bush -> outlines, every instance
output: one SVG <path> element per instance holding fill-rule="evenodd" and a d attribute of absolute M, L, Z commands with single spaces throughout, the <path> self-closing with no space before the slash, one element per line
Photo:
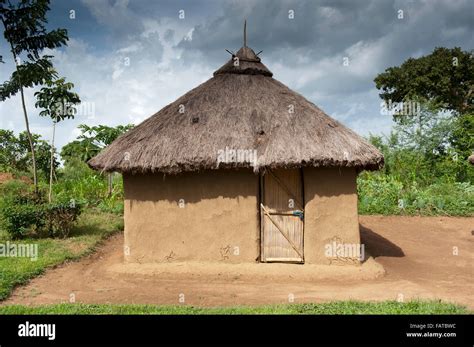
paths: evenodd
<path fill-rule="evenodd" d="M 44 226 L 44 212 L 40 205 L 29 203 L 15 202 L 17 203 L 11 203 L 4 207 L 3 211 L 2 222 L 3 226 L 13 239 L 21 239 L 33 232 L 39 232 Z"/>
<path fill-rule="evenodd" d="M 28 236 L 47 237 L 64 237 L 68 236 L 74 223 L 81 212 L 81 204 L 71 199 L 63 198 L 62 202 L 48 204 L 44 198 L 44 192 L 41 188 L 37 195 L 34 192 L 31 185 L 17 181 L 12 181 L 1 185 L 0 189 L 2 196 L 0 200 L 0 225 L 8 232 L 12 239 L 20 239 Z"/>
<path fill-rule="evenodd" d="M 71 203 L 55 203 L 46 205 L 44 216 L 45 221 L 45 225 L 44 232 L 46 232 L 48 236 L 53 237 L 61 237 L 66 238 L 70 233 L 72 228 L 78 217 L 81 213 L 81 206 L 78 204 L 73 202 Z"/>

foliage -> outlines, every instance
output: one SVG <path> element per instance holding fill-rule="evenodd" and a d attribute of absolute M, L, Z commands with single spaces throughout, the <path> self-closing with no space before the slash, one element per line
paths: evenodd
<path fill-rule="evenodd" d="M 381 90 L 380 97 L 386 102 L 402 102 L 417 97 L 438 105 L 442 109 L 454 112 L 458 114 L 470 113 L 474 111 L 473 103 L 474 93 L 474 57 L 472 52 L 463 51 L 459 46 L 451 49 L 445 48 L 436 48 L 431 54 L 417 58 L 411 58 L 404 62 L 401 66 L 389 68 L 375 78 L 376 87 Z"/>
<path fill-rule="evenodd" d="M 65 161 L 65 166 L 75 165 L 74 160 L 81 160 L 86 162 L 94 156 L 98 154 L 104 147 L 112 143 L 120 135 L 134 127 L 131 124 L 123 126 L 111 127 L 103 125 L 93 126 L 91 127 L 83 124 L 79 126 L 81 133 L 77 139 L 63 147 L 61 154 Z M 123 195 L 121 186 L 114 186 L 114 175 L 110 173 L 107 175 L 106 196 L 100 196 L 100 206 L 107 211 L 113 211 L 119 213 L 123 210 L 123 205 L 119 201 Z M 80 189 L 83 192 L 93 185 L 101 185 L 103 181 L 103 175 L 94 174 L 87 177 L 79 183 L 86 183 L 85 189 Z M 98 202 L 87 199 L 90 203 L 97 204 Z M 103 190 L 96 190 L 95 193 L 101 193 Z M 85 180 L 90 182 L 87 184 Z"/>
<path fill-rule="evenodd" d="M 14 171 L 19 172 L 28 172 L 32 164 L 32 159 L 31 154 L 29 151 L 29 142 L 26 132 L 22 132 L 17 136 L 14 135 L 13 131 L 0 129 L 0 170 L 3 172 L 10 172 Z M 32 134 L 32 138 L 36 154 L 36 159 L 39 171 L 45 178 L 49 175 L 50 167 L 51 146 L 45 141 L 41 139 L 40 135 L 36 134 Z M 53 169 L 56 170 L 59 165 L 59 163 L 55 157 L 53 164 Z"/>
<path fill-rule="evenodd" d="M 75 140 L 70 142 L 63 146 L 60 153 L 61 157 L 65 160 L 65 164 L 72 160 L 77 159 L 82 160 L 80 161 L 86 162 L 96 155 L 100 150 L 95 144 L 88 140 Z"/>
<path fill-rule="evenodd" d="M 430 215 L 440 215 L 469 216 L 474 215 L 474 186 L 466 182 L 442 182 L 424 186 L 420 186 L 416 181 L 406 184 L 404 184 L 394 176 L 382 174 L 364 172 L 358 177 L 359 211 L 361 214 Z"/>
<path fill-rule="evenodd" d="M 81 101 L 79 97 L 76 93 L 70 90 L 74 87 L 74 83 L 66 82 L 64 77 L 54 80 L 49 80 L 45 81 L 46 86 L 42 88 L 37 92 L 35 94 L 37 101 L 35 105 L 37 108 L 41 108 L 40 116 L 47 116 L 53 119 L 54 122 L 58 122 L 66 118 L 73 118 L 77 111 L 74 106 L 80 103 Z"/>
<path fill-rule="evenodd" d="M 464 114 L 455 119 L 453 126 L 452 133 L 450 140 L 451 145 L 455 150 L 463 158 L 467 158 L 474 150 L 474 113 L 469 114 Z"/>
<path fill-rule="evenodd" d="M 474 149 L 474 117 L 473 113 L 474 81 L 474 56 L 469 52 L 463 51 L 459 48 L 436 48 L 431 54 L 417 59 L 410 58 L 400 66 L 389 68 L 375 78 L 376 87 L 381 90 L 380 96 L 386 103 L 413 102 L 417 104 L 416 112 L 407 114 L 406 109 L 400 107 L 393 109 L 393 119 L 396 124 L 388 137 L 370 136 L 369 141 L 381 150 L 385 159 L 385 167 L 379 173 L 362 173 L 358 179 L 360 213 L 406 214 L 425 214 L 474 215 L 474 169 L 467 159 Z"/>
<path fill-rule="evenodd" d="M 413 120 L 408 120 L 404 123 L 396 125 L 388 137 L 375 136 L 371 135 L 368 140 L 382 151 L 385 159 L 385 166 L 381 171 L 388 175 L 393 175 L 405 185 L 415 181 L 422 186 L 434 182 L 469 182 L 474 185 L 474 171 L 467 159 L 471 152 L 470 150 L 460 150 L 450 143 L 449 139 L 456 137 L 454 133 L 465 133 L 466 129 L 474 128 L 474 123 L 467 124 L 473 121 L 474 117 L 464 115 L 454 119 L 437 114 L 425 118 L 420 125 L 414 125 Z M 464 145 L 473 146 L 473 139 L 466 134 Z M 464 129 L 459 129 L 460 125 Z"/>
<path fill-rule="evenodd" d="M 15 68 L 9 80 L 0 85 L 0 102 L 20 93 L 21 100 L 31 158 L 32 169 L 35 192 L 38 191 L 37 165 L 34 142 L 31 135 L 24 93 L 25 88 L 41 85 L 56 78 L 57 74 L 53 67 L 52 60 L 53 56 L 42 53 L 46 49 L 52 50 L 67 44 L 68 37 L 67 31 L 63 29 L 50 30 L 46 28 L 47 21 L 46 14 L 49 10 L 49 0 L 22 0 L 15 2 L 0 0 L 0 19 L 4 28 L 3 35 L 9 45 L 13 60 L 15 64 Z M 49 166 L 53 166 L 54 158 L 52 153 Z M 53 173 L 52 167 L 50 171 L 51 177 Z"/>
<path fill-rule="evenodd" d="M 381 150 L 385 159 L 385 166 L 378 172 L 364 172 L 358 176 L 359 206 L 360 213 L 390 214 L 457 215 L 465 216 L 474 215 L 474 167 L 468 163 L 466 154 L 456 151 L 446 140 L 456 128 L 459 120 L 463 120 L 463 116 L 455 119 L 434 115 L 424 119 L 431 124 L 425 127 L 421 124 L 422 132 L 414 131 L 410 120 L 406 123 L 397 124 L 389 137 L 370 136 L 369 141 Z"/>
<path fill-rule="evenodd" d="M 264 314 L 312 314 L 321 314 L 325 315 L 342 314 L 352 315 L 357 314 L 465 314 L 470 312 L 465 306 L 434 300 L 427 301 L 421 300 L 414 300 L 403 303 L 394 301 L 371 302 L 351 301 L 338 301 L 323 303 L 286 304 L 259 306 L 246 306 L 210 308 L 187 306 L 126 305 L 100 304 L 60 304 L 34 307 L 18 305 L 4 306 L 0 308 L 0 314 L 37 314 L 41 315 L 50 314 L 98 315 L 109 314 L 120 314 L 125 315 L 129 314 L 166 315 L 204 315 L 208 314 L 227 315 L 232 314 L 238 315 L 243 314 L 247 315 Z"/>
<path fill-rule="evenodd" d="M 14 203 L 10 203 L 3 208 L 2 216 L 2 220 L 4 223 L 5 230 L 11 235 L 12 239 L 21 239 L 33 231 L 36 231 L 40 229 L 44 226 L 44 217 L 43 210 L 37 205 L 30 203 L 21 204 L 21 203 L 16 202 Z"/>
<path fill-rule="evenodd" d="M 44 199 L 41 189 L 38 194 L 33 192 L 30 185 L 26 183 L 17 181 L 10 181 L 1 185 L 2 197 L 0 200 L 1 212 L 0 219 L 3 229 L 7 231 L 13 239 L 20 239 L 28 236 L 45 237 L 67 237 L 70 231 L 81 211 L 81 205 L 72 200 L 47 204 Z"/>
<path fill-rule="evenodd" d="M 55 77 L 56 72 L 52 68 L 51 55 L 42 55 L 43 49 L 54 49 L 66 45 L 68 38 L 66 29 L 57 29 L 48 31 L 46 27 L 47 22 L 46 14 L 49 10 L 49 0 L 24 0 L 16 3 L 8 3 L 0 2 L 0 20 L 4 26 L 4 37 L 11 47 L 11 52 L 18 65 L 10 79 L 0 86 L 0 100 L 4 100 L 18 93 L 21 89 L 43 84 L 45 81 Z M 25 55 L 24 61 L 20 64 L 19 60 L 22 55 Z"/>
<path fill-rule="evenodd" d="M 104 176 L 88 167 L 86 163 L 77 158 L 71 158 L 65 165 L 63 169 L 59 171 L 60 179 L 53 187 L 54 194 L 57 199 L 64 199 L 64 197 L 72 197 L 80 203 L 89 206 L 98 206 L 104 211 L 113 212 L 121 214 L 123 210 L 123 184 L 120 175 L 114 175 L 114 183 L 112 193 L 109 197 L 107 193 L 107 181 Z"/>
<path fill-rule="evenodd" d="M 0 257 L 0 300 L 7 298 L 15 286 L 27 283 L 31 278 L 35 277 L 44 272 L 46 268 L 58 265 L 68 260 L 76 259 L 92 252 L 99 243 L 105 238 L 115 232 L 123 229 L 123 219 L 119 216 L 90 209 L 79 216 L 71 231 L 68 238 L 56 238 L 26 239 L 15 242 L 21 244 L 34 244 L 38 246 L 38 258 L 34 261 L 28 258 L 12 257 Z M 0 243 L 6 240 L 5 235 L 0 234 Z"/>
<path fill-rule="evenodd" d="M 51 203 L 46 206 L 45 223 L 45 229 L 50 237 L 61 237 L 65 238 L 69 235 L 78 217 L 82 213 L 81 207 L 78 203 L 70 202 L 68 203 Z"/>
<path fill-rule="evenodd" d="M 85 162 L 86 162 L 96 155 L 106 146 L 112 143 L 117 137 L 133 128 L 133 124 L 124 125 L 120 125 L 116 127 L 111 127 L 103 125 L 93 126 L 82 124 L 78 127 L 81 131 L 81 133 L 77 139 L 65 145 L 62 149 L 61 156 L 66 162 L 73 158 L 78 158 Z"/>
<path fill-rule="evenodd" d="M 115 127 L 111 127 L 103 125 L 94 126 L 90 127 L 82 123 L 79 127 L 81 131 L 80 139 L 91 139 L 98 147 L 102 148 L 112 143 L 117 137 L 126 132 L 134 127 L 134 124 L 123 125 L 119 125 Z"/>

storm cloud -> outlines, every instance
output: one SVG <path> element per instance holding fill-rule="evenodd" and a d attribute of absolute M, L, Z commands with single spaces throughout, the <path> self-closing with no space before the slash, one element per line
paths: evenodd
<path fill-rule="evenodd" d="M 263 50 L 262 61 L 274 73 L 274 77 L 305 96 L 324 110 L 361 134 L 389 132 L 392 124 L 390 117 L 380 114 L 380 100 L 373 81 L 376 75 L 390 66 L 399 65 L 408 58 L 429 54 L 436 47 L 459 47 L 470 51 L 474 46 L 474 2 L 467 0 L 443 1 L 439 0 L 423 1 L 372 0 L 302 1 L 285 0 L 223 1 L 197 0 L 191 1 L 103 0 L 61 1 L 52 1 L 49 19 L 51 27 L 66 27 L 70 34 L 69 46 L 54 53 L 56 66 L 61 73 L 74 83 L 83 100 L 94 105 L 95 115 L 80 115 L 59 125 L 58 142 L 59 147 L 75 138 L 77 125 L 82 123 L 115 125 L 140 122 L 193 87 L 211 77 L 213 72 L 226 62 L 230 56 L 224 49 L 238 50 L 243 44 L 243 20 L 247 19 L 248 45 L 256 51 Z M 24 128 L 18 97 L 0 103 L 0 127 L 22 132 Z M 33 89 L 26 94 L 33 130 L 50 139 L 51 121 L 39 117 L 34 105 Z M 12 62 L 0 65 L 0 80 L 7 80 L 12 70 Z M 8 59 L 6 42 L 0 41 L 0 52 Z M 76 10 L 76 19 L 69 19 L 70 10 Z"/>

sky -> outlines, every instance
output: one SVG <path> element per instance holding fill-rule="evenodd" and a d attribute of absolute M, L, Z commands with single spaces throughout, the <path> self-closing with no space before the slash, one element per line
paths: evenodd
<path fill-rule="evenodd" d="M 297 0 L 52 0 L 48 20 L 49 29 L 66 28 L 69 34 L 68 47 L 45 53 L 54 55 L 53 62 L 59 73 L 73 83 L 83 102 L 74 120 L 65 120 L 57 125 L 56 144 L 59 148 L 77 137 L 79 124 L 100 125 L 138 124 L 191 89 L 212 77 L 212 73 L 231 58 L 225 49 L 236 51 L 243 45 L 243 21 L 247 19 L 247 45 L 260 53 L 261 61 L 274 73 L 273 77 L 304 96 L 331 116 L 362 135 L 390 133 L 392 118 L 381 111 L 381 102 L 373 79 L 388 67 L 399 65 L 409 58 L 429 54 L 437 47 L 460 47 L 465 50 L 474 49 L 474 1 L 470 0 Z M 25 129 L 20 98 L 15 96 L 0 104 L 0 128 L 13 130 L 16 134 Z M 25 91 L 32 131 L 49 141 L 52 135 L 52 120 L 39 116 L 40 110 L 35 108 L 34 89 Z M 8 79 L 14 67 L 6 41 L 0 36 L 0 53 L 7 62 L 0 65 L 0 83 Z"/>

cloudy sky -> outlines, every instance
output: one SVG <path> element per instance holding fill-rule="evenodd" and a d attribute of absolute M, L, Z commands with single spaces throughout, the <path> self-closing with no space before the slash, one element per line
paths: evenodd
<path fill-rule="evenodd" d="M 59 147 L 74 139 L 78 133 L 76 128 L 80 123 L 114 125 L 132 123 L 137 124 L 190 89 L 210 78 L 213 72 L 231 58 L 225 49 L 236 51 L 242 46 L 243 20 L 248 19 L 247 33 L 249 46 L 257 52 L 263 49 L 262 61 L 274 73 L 274 77 L 305 96 L 325 111 L 362 135 L 373 133 L 389 133 L 392 123 L 390 116 L 381 114 L 378 93 L 373 82 L 374 77 L 388 67 L 400 64 L 408 58 L 429 54 L 437 46 L 452 47 L 459 46 L 465 50 L 474 49 L 474 0 L 328 0 L 324 1 L 252 0 L 52 0 L 49 21 L 50 28 L 62 27 L 68 29 L 70 38 L 68 46 L 53 53 L 57 70 L 75 84 L 76 89 L 84 103 L 76 119 L 62 122 L 58 126 L 57 143 Z M 19 97 L 14 97 L 0 104 L 0 128 L 22 131 L 24 126 Z M 50 139 L 52 131 L 51 120 L 39 117 L 39 110 L 34 108 L 34 89 L 26 93 L 33 132 L 42 134 L 45 139 Z M 0 54 L 8 61 L 0 65 L 0 83 L 9 78 L 13 65 L 2 35 L 0 39 Z"/>

